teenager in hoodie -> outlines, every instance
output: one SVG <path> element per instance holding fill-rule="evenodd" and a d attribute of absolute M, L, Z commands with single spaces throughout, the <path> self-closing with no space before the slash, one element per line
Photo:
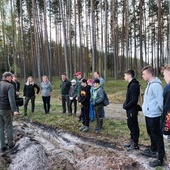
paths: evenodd
<path fill-rule="evenodd" d="M 81 111 L 82 125 L 80 128 L 80 131 L 87 132 L 89 129 L 89 116 L 90 100 L 90 86 L 88 86 L 87 81 L 86 79 L 82 79 L 81 84 L 81 88 L 79 98 L 79 106 L 81 107 Z"/>
<path fill-rule="evenodd" d="M 154 157 L 158 160 L 150 161 L 149 165 L 152 167 L 155 167 L 163 165 L 163 162 L 165 153 L 164 148 L 163 135 L 160 126 L 160 121 L 161 115 L 163 111 L 163 93 L 162 84 L 160 80 L 156 77 L 154 75 L 154 71 L 153 67 L 149 66 L 147 66 L 142 69 L 142 76 L 144 80 L 148 82 L 144 95 L 144 102 L 142 106 L 142 110 L 145 117 L 147 132 L 150 138 L 151 144 L 151 146 L 147 149 L 142 152 L 142 154 L 150 157 Z"/>
<path fill-rule="evenodd" d="M 124 147 L 127 147 L 127 150 L 139 149 L 138 142 L 139 138 L 139 134 L 138 117 L 138 111 L 142 110 L 141 109 L 140 106 L 137 105 L 139 93 L 140 91 L 140 87 L 139 83 L 136 79 L 134 70 L 127 70 L 124 75 L 124 77 L 125 81 L 129 82 L 128 87 L 127 85 L 127 90 L 126 99 L 123 105 L 123 107 L 126 111 L 127 115 L 127 124 L 130 131 L 130 142 L 125 144 L 124 143 Z"/>

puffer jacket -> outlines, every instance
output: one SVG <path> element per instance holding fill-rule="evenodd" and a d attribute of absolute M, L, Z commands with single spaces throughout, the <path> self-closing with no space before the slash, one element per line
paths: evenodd
<path fill-rule="evenodd" d="M 104 94 L 103 89 L 100 84 L 96 89 L 94 86 L 92 93 L 92 105 L 95 106 L 96 106 L 102 103 L 104 99 Z"/>

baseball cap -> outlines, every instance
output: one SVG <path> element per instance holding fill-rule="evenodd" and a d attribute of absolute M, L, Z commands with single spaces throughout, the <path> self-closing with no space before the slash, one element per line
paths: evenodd
<path fill-rule="evenodd" d="M 93 82 L 93 84 L 96 83 L 100 84 L 100 80 L 98 79 L 94 79 Z"/>
<path fill-rule="evenodd" d="M 87 81 L 88 83 L 92 83 L 94 81 L 92 79 L 88 79 Z"/>
<path fill-rule="evenodd" d="M 4 77 L 2 78 L 5 78 L 11 76 L 12 78 L 12 73 L 10 72 L 4 72 L 2 76 Z"/>
<path fill-rule="evenodd" d="M 83 74 L 80 72 L 76 72 L 75 76 L 78 76 Z"/>
<path fill-rule="evenodd" d="M 76 83 L 76 81 L 77 80 L 73 79 L 72 78 L 71 83 Z"/>

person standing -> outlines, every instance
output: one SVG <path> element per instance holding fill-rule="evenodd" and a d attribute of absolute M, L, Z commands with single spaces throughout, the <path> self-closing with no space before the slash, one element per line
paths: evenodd
<path fill-rule="evenodd" d="M 97 72 L 94 72 L 93 77 L 94 75 L 94 79 L 99 79 L 100 81 L 100 86 L 104 89 L 105 80 L 101 77 L 99 72 L 95 71 Z M 102 112 L 102 117 L 105 118 L 105 113 L 104 106 Z"/>
<path fill-rule="evenodd" d="M 48 114 L 50 110 L 50 101 L 52 89 L 52 86 L 48 79 L 48 78 L 45 74 L 42 78 L 42 81 L 40 85 L 42 94 L 42 99 L 44 108 L 45 114 Z"/>
<path fill-rule="evenodd" d="M 95 73 L 94 71 L 93 77 L 94 75 L 94 79 L 99 79 L 100 81 L 100 85 L 103 89 L 104 87 L 105 81 L 104 80 L 101 76 L 100 78 L 100 73 L 96 71 Z"/>
<path fill-rule="evenodd" d="M 14 93 L 15 91 L 14 95 L 15 93 L 15 98 L 19 98 L 20 91 L 19 93 L 20 89 L 20 84 L 18 80 L 17 79 L 17 75 L 13 74 L 12 77 L 12 82 L 14 86 Z"/>
<path fill-rule="evenodd" d="M 93 80 L 92 79 L 88 79 L 87 82 L 90 87 L 90 92 L 91 96 L 90 101 L 90 107 L 89 114 L 90 122 L 93 122 L 95 119 L 95 114 L 94 107 L 92 103 L 92 99 L 93 87 L 94 89 L 93 84 Z"/>
<path fill-rule="evenodd" d="M 66 74 L 67 73 L 62 73 L 61 77 L 61 81 L 60 86 L 62 98 L 62 107 L 63 111 L 61 112 L 66 113 L 66 102 L 67 104 L 68 114 L 70 112 L 69 109 L 69 92 L 71 84 L 69 80 L 67 79 Z"/>
<path fill-rule="evenodd" d="M 9 148 L 10 149 L 11 149 L 15 146 L 15 142 L 13 140 L 13 134 L 12 115 L 18 115 L 18 113 L 15 101 L 14 90 L 14 86 L 11 84 L 12 80 L 12 73 L 10 72 L 4 72 L 2 76 L 2 80 L 0 83 L 0 143 L 1 151 L 4 152 L 8 149 L 6 146 L 5 141 L 5 137 L 4 130 L 6 127 L 7 135 L 7 140 Z"/>
<path fill-rule="evenodd" d="M 102 130 L 103 120 L 102 114 L 103 106 L 104 97 L 104 93 L 103 89 L 100 84 L 100 80 L 99 79 L 95 79 L 93 82 L 93 86 L 94 86 L 92 94 L 92 104 L 93 104 L 96 116 L 96 122 L 97 122 L 95 130 L 96 133 L 100 132 Z"/>
<path fill-rule="evenodd" d="M 20 102 L 16 100 L 20 98 L 19 97 L 20 91 L 19 93 L 20 89 L 20 84 L 18 80 L 17 81 L 17 77 L 14 73 L 12 76 L 12 83 L 14 87 L 14 92 L 16 103 L 18 113 L 19 111 L 19 103 L 17 102 Z"/>
<path fill-rule="evenodd" d="M 123 107 L 126 111 L 127 117 L 127 125 L 130 131 L 130 142 L 123 145 L 125 146 L 123 147 L 127 147 L 127 150 L 139 149 L 138 143 L 139 139 L 140 129 L 139 131 L 138 118 L 138 111 L 142 111 L 141 110 L 140 106 L 137 105 L 139 93 L 140 91 L 140 87 L 139 83 L 136 79 L 134 70 L 127 70 L 124 75 L 124 79 L 129 83 L 127 87 L 126 99 L 125 100 L 123 104 Z"/>
<path fill-rule="evenodd" d="M 70 112 L 69 115 L 72 115 L 72 103 L 74 103 L 74 111 L 73 115 L 76 116 L 77 108 L 77 103 L 76 96 L 77 98 L 76 89 L 77 91 L 76 81 L 77 80 L 73 79 L 72 78 L 71 83 L 72 84 L 69 91 L 69 97 L 70 101 L 69 105 L 70 109 L 69 108 Z"/>
<path fill-rule="evenodd" d="M 90 100 L 90 88 L 87 83 L 87 80 L 86 79 L 82 79 L 81 83 L 81 87 L 79 99 L 79 106 L 81 107 L 81 111 L 82 125 L 79 130 L 81 131 L 86 132 L 89 130 L 89 116 Z"/>
<path fill-rule="evenodd" d="M 166 123 L 166 117 L 170 111 L 170 65 L 165 65 L 162 70 L 163 76 L 164 76 L 164 80 L 165 80 L 167 84 L 164 89 L 163 96 L 163 113 L 161 119 L 161 128 L 163 132 L 163 134 L 165 133 L 166 137 L 165 135 L 164 141 L 166 157 L 166 161 L 170 168 L 170 128 L 164 126 L 166 125 L 165 121 Z M 166 129 L 166 134 L 165 131 L 165 127 Z"/>
<path fill-rule="evenodd" d="M 77 89 L 76 92 L 77 96 L 76 99 L 78 102 L 79 99 L 81 87 L 81 81 L 83 78 L 82 77 L 82 73 L 80 72 L 76 72 L 75 76 L 77 81 L 76 82 Z M 81 121 L 81 111 L 80 114 L 78 117 L 78 121 Z"/>
<path fill-rule="evenodd" d="M 146 81 L 148 82 L 144 95 L 144 102 L 142 106 L 142 110 L 145 117 L 147 132 L 150 138 L 151 146 L 147 149 L 142 152 L 143 155 L 157 158 L 157 160 L 151 161 L 150 160 L 149 165 L 152 167 L 162 166 L 163 164 L 165 153 L 164 148 L 163 135 L 160 126 L 161 115 L 163 111 L 163 93 L 162 84 L 160 80 L 156 77 L 154 75 L 154 68 L 150 66 L 147 66 L 142 69 L 142 78 Z"/>
<path fill-rule="evenodd" d="M 39 93 L 40 89 L 38 85 L 36 84 L 35 83 L 32 77 L 33 76 L 29 76 L 27 79 L 27 81 L 25 85 L 24 84 L 23 95 L 24 99 L 25 97 L 24 108 L 24 116 L 28 115 L 27 114 L 27 108 L 29 101 L 30 99 L 31 101 L 31 111 L 33 114 L 35 107 L 35 99 L 37 94 Z M 35 91 L 36 88 L 36 93 Z"/>

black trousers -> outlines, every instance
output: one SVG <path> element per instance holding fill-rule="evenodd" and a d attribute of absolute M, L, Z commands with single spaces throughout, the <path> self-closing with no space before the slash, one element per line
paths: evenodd
<path fill-rule="evenodd" d="M 25 97 L 24 109 L 24 113 L 26 116 L 27 112 L 27 107 L 30 99 L 31 101 L 31 112 L 34 112 L 35 106 L 35 96 L 30 96 L 32 97 Z"/>
<path fill-rule="evenodd" d="M 43 104 L 45 113 L 49 113 L 50 109 L 50 96 L 42 96 Z"/>
<path fill-rule="evenodd" d="M 152 151 L 157 151 L 158 153 L 158 159 L 163 160 L 165 153 L 164 146 L 163 135 L 161 131 L 160 124 L 160 117 L 151 118 L 147 117 L 145 117 L 147 132 L 150 138 L 151 143 L 151 147 L 150 147 Z"/>
<path fill-rule="evenodd" d="M 130 110 L 128 111 L 127 112 L 127 125 L 130 131 L 130 137 L 133 142 L 137 145 L 138 145 L 139 136 L 140 132 L 138 124 L 138 111 L 136 110 Z"/>
<path fill-rule="evenodd" d="M 67 102 L 68 113 L 69 111 L 69 96 L 67 95 L 62 95 L 62 103 L 63 113 L 66 113 L 66 104 Z"/>
<path fill-rule="evenodd" d="M 90 106 L 88 105 L 86 106 L 82 106 L 81 109 L 81 116 L 83 125 L 90 127 L 89 126 L 89 120 L 90 122 L 89 114 L 89 110 Z"/>

